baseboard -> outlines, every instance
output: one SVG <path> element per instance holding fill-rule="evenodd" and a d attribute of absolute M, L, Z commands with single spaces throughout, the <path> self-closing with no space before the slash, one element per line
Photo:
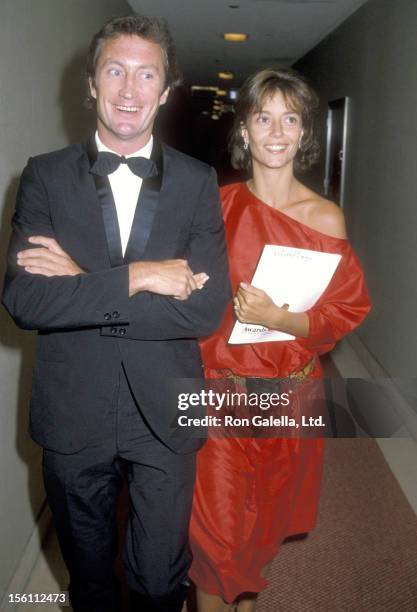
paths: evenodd
<path fill-rule="evenodd" d="M 357 335 L 354 333 L 347 338 L 340 342 L 332 353 L 332 359 L 343 378 L 351 378 L 378 379 L 378 385 L 385 395 L 387 400 L 397 414 L 404 427 L 408 435 L 417 443 L 417 414 L 406 394 L 403 391 L 401 387 L 401 379 L 392 378 L 369 351 Z"/>
<path fill-rule="evenodd" d="M 343 378 L 381 378 L 388 377 L 388 373 L 383 368 L 355 333 L 354 332 L 337 344 L 336 348 L 332 351 L 331 355 L 332 359 L 337 367 Z"/>
<path fill-rule="evenodd" d="M 17 567 L 2 599 L 0 606 L 0 611 L 5 612 L 9 612 L 12 608 L 9 602 L 8 597 L 9 593 L 21 593 L 25 592 L 25 587 L 29 579 L 36 562 L 42 549 L 42 544 L 49 529 L 51 524 L 51 512 L 45 500 L 34 528 Z"/>
<path fill-rule="evenodd" d="M 388 438 L 377 438 L 376 441 L 388 464 L 413 509 L 417 515 L 417 415 L 406 395 L 402 392 L 400 380 L 392 379 L 377 361 L 358 337 L 353 333 L 341 342 L 332 353 L 332 359 L 343 378 L 351 378 L 378 379 L 378 384 L 383 391 L 393 409 L 400 418 L 406 432 L 406 437 Z"/>
<path fill-rule="evenodd" d="M 389 439 L 384 438 L 382 439 L 375 439 L 383 455 L 415 513 L 417 516 L 417 442 L 412 438 L 399 439 L 401 438 Z"/>

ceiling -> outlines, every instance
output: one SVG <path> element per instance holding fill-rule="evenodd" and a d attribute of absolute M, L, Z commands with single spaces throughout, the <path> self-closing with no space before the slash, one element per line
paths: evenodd
<path fill-rule="evenodd" d="M 305 54 L 363 4 L 367 0 L 128 0 L 133 10 L 150 16 L 162 17 L 167 20 L 176 43 L 179 61 L 186 83 L 217 86 L 222 84 L 216 75 L 219 70 L 229 70 L 235 74 L 234 81 L 227 81 L 227 87 L 237 87 L 253 71 L 269 66 L 290 66 Z M 249 36 L 248 41 L 241 43 L 225 42 L 222 37 L 223 32 L 246 32 Z"/>

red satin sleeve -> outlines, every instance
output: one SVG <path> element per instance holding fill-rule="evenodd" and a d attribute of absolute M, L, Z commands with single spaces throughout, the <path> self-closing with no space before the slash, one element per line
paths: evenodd
<path fill-rule="evenodd" d="M 342 258 L 328 287 L 316 304 L 307 313 L 309 320 L 309 337 L 304 340 L 300 339 L 300 343 L 320 354 L 331 350 L 337 341 L 358 326 L 368 313 L 371 307 L 363 273 L 357 257 L 349 243 L 345 242 L 341 250 Z"/>

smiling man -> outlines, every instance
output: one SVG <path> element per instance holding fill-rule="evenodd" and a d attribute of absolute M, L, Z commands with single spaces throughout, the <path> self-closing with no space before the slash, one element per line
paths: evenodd
<path fill-rule="evenodd" d="M 70 573 L 70 597 L 74 612 L 113 612 L 121 610 L 113 570 L 117 547 L 116 502 L 124 476 L 128 481 L 130 508 L 124 552 L 125 571 L 134 611 L 180 611 L 185 597 L 190 556 L 187 539 L 198 439 L 180 436 L 174 426 L 178 407 L 170 400 L 169 379 L 201 377 L 201 362 L 196 338 L 216 330 L 229 297 L 226 253 L 215 173 L 211 168 L 159 142 L 152 134 L 155 117 L 177 81 L 175 50 L 168 29 L 155 19 L 133 16 L 110 20 L 93 38 L 86 63 L 90 102 L 96 106 L 97 131 L 87 142 L 30 159 L 21 179 L 14 219 L 3 302 L 20 327 L 38 330 L 31 408 L 31 436 L 44 447 L 43 464 L 45 484 L 64 558 Z"/>
<path fill-rule="evenodd" d="M 101 46 L 101 51 L 95 66 L 89 66 L 89 85 L 91 96 L 96 102 L 99 138 L 110 148 L 117 148 L 120 153 L 127 155 L 137 151 L 147 144 L 151 138 L 153 123 L 160 105 L 165 104 L 170 88 L 166 80 L 163 51 L 159 44 L 136 36 L 120 36 L 105 40 Z"/>

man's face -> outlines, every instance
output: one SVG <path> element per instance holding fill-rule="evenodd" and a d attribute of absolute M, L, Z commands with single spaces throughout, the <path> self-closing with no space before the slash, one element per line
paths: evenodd
<path fill-rule="evenodd" d="M 96 100 L 98 134 L 103 143 L 108 147 L 121 154 L 133 153 L 144 146 L 148 141 L 151 135 L 155 118 L 161 105 L 165 103 L 170 89 L 164 88 L 165 72 L 162 49 L 159 45 L 135 35 L 121 35 L 104 41 L 97 63 L 95 78 L 89 82 L 91 94 Z"/>

